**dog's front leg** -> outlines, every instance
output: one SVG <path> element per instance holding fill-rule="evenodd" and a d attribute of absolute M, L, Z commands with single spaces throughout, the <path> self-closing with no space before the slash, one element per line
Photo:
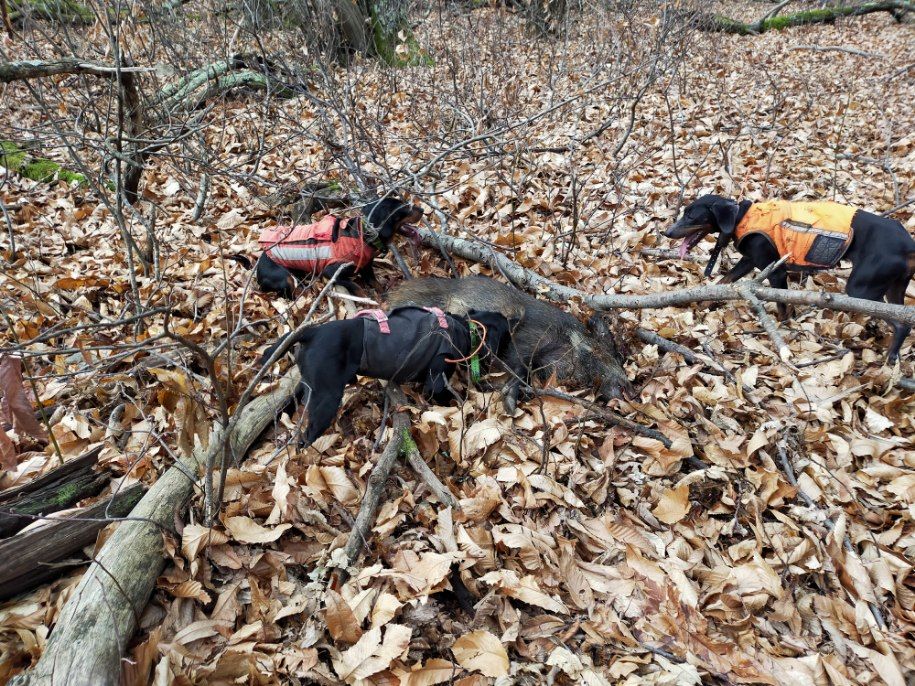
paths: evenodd
<path fill-rule="evenodd" d="M 738 280 L 751 272 L 755 266 L 755 261 L 748 256 L 744 255 L 724 276 L 719 279 L 718 284 L 729 284 Z"/>

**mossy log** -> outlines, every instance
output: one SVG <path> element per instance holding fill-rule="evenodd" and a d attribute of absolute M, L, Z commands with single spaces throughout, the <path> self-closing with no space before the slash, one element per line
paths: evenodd
<path fill-rule="evenodd" d="M 0 537 L 8 536 L 31 523 L 36 515 L 45 515 L 65 509 L 82 499 L 98 494 L 111 478 L 93 471 L 101 448 L 97 448 L 69 461 L 40 477 L 14 489 L 9 489 L 0 493 Z"/>
<path fill-rule="evenodd" d="M 890 12 L 898 21 L 906 12 L 915 12 L 915 3 L 905 0 L 884 0 L 880 1 L 812 9 L 789 14 L 766 17 L 754 22 L 745 22 L 717 14 L 701 14 L 698 19 L 698 27 L 703 31 L 731 33 L 741 35 L 754 35 L 773 30 L 780 30 L 791 27 L 819 23 L 831 23 L 840 18 L 864 15 L 879 12 Z"/>
<path fill-rule="evenodd" d="M 69 24 L 86 25 L 94 23 L 96 19 L 96 13 L 89 7 L 73 0 L 8 0 L 9 18 L 12 23 L 20 23 L 31 17 L 61 23 Z"/>
<path fill-rule="evenodd" d="M 201 468 L 213 459 L 211 452 L 222 453 L 223 437 L 219 429 L 211 435 L 208 448 L 199 448 L 170 467 L 156 482 L 107 541 L 61 611 L 40 659 L 32 669 L 15 677 L 9 683 L 17 685 L 59 683 L 92 686 L 119 685 L 121 657 L 165 563 L 163 534 L 172 530 L 176 516 L 180 516 L 197 483 Z M 232 455 L 243 456 L 254 441 L 274 420 L 275 414 L 288 404 L 300 380 L 297 368 L 293 368 L 281 379 L 277 388 L 271 394 L 254 399 L 243 408 L 230 438 Z"/>
<path fill-rule="evenodd" d="M 66 572 L 72 565 L 59 563 L 70 558 L 84 547 L 93 543 L 99 531 L 110 522 L 126 515 L 139 502 L 144 490 L 142 483 L 134 485 L 87 508 L 82 509 L 65 518 L 49 522 L 43 527 L 25 532 L 0 542 L 0 600 L 4 600 L 34 588 Z M 83 558 L 76 564 L 85 564 L 89 561 Z"/>
<path fill-rule="evenodd" d="M 83 174 L 71 171 L 60 164 L 52 160 L 35 156 L 12 141 L 5 140 L 0 142 L 0 165 L 26 178 L 41 182 L 48 183 L 58 180 L 81 185 L 86 185 L 86 178 Z"/>

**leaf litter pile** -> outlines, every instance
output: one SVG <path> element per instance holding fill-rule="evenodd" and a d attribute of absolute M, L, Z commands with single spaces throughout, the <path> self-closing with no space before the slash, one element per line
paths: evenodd
<path fill-rule="evenodd" d="M 915 449 L 912 444 L 915 398 L 892 382 L 915 371 L 911 338 L 903 348 L 901 372 L 881 366 L 890 327 L 854 315 L 807 309 L 782 326 L 796 366 L 782 363 L 748 307 L 728 305 L 620 312 L 619 332 L 639 397 L 615 408 L 666 433 L 673 447 L 604 425 L 582 406 L 554 398 L 529 399 L 509 418 L 496 391 L 470 389 L 458 378 L 464 404 L 433 408 L 411 387 L 411 434 L 431 468 L 459 499 L 459 511 L 442 506 L 404 463 L 395 467 L 363 555 L 347 582 L 329 588 L 326 570 L 338 560 L 372 470 L 383 393 L 369 378 L 349 388 L 335 428 L 305 452 L 294 448 L 303 410 L 291 408 L 227 479 L 223 511 L 213 527 L 202 526 L 200 492 L 166 544 L 169 558 L 129 650 L 128 679 L 160 683 L 537 684 L 903 684 L 915 666 Z M 748 198 L 831 199 L 882 212 L 915 194 L 915 27 L 879 15 L 747 37 L 697 33 L 677 65 L 641 94 L 628 137 L 628 111 L 608 112 L 599 93 L 503 134 L 492 146 L 435 159 L 435 201 L 450 221 L 441 230 L 485 241 L 545 277 L 592 292 L 646 293 L 701 285 L 704 262 L 677 261 L 641 253 L 644 248 L 676 248 L 658 234 L 673 218 L 678 201 L 707 191 Z M 111 491 L 139 481 L 150 485 L 176 457 L 206 439 L 216 416 L 210 379 L 184 347 L 164 337 L 160 318 L 141 331 L 74 333 L 28 346 L 23 375 L 34 378 L 60 451 L 66 459 L 102 443 L 101 466 L 112 475 Z M 175 332 L 213 348 L 246 319 L 232 363 L 215 369 L 240 394 L 265 343 L 293 327 L 319 293 L 318 283 L 293 303 L 259 293 L 232 254 L 255 254 L 259 230 L 278 221 L 246 184 L 216 176 L 203 218 L 193 221 L 194 195 L 171 169 L 154 161 L 144 177 L 144 197 L 160 207 L 161 280 L 138 273 L 137 289 L 147 307 L 172 306 Z M 122 239 L 105 205 L 84 189 L 8 176 L 0 193 L 15 223 L 20 257 L 0 273 L 4 347 L 32 340 L 48 329 L 125 316 L 123 302 L 131 290 Z M 350 67 L 355 107 L 379 114 L 377 173 L 419 168 L 449 146 L 434 137 L 440 127 L 466 127 L 438 84 L 475 74 L 431 50 L 436 64 L 391 72 L 368 60 Z M 577 93 L 596 56 L 565 46 L 563 76 L 516 19 L 497 10 L 475 10 L 473 56 L 494 119 L 469 122 L 482 129 L 530 117 Z M 0 606 L 0 680 L 35 662 L 82 569 Z M 290 128 L 318 117 L 312 100 L 275 101 L 257 175 L 275 188 L 324 169 L 348 183 L 324 146 L 284 144 Z M 19 484 L 57 465 L 53 447 L 36 451 L 29 436 L 10 431 L 0 487 Z M 245 116 L 264 105 L 253 95 L 221 104 L 223 161 L 246 165 Z M 726 368 L 690 365 L 626 334 L 636 323 L 702 353 Z M 406 250 L 414 275 L 450 275 L 440 254 Z M 442 29 L 432 14 L 417 29 L 421 43 L 461 39 L 459 22 Z M 841 291 L 847 269 L 794 280 L 793 287 Z M 454 566 L 474 598 L 473 613 L 461 609 L 448 579 Z M 613 115 L 609 128 L 586 145 L 560 150 Z M 37 117 L 8 97 L 2 105 L 4 119 Z M 852 47 L 870 55 L 797 49 L 812 45 Z M 379 268 L 382 283 L 394 284 L 399 274 L 389 259 Z M 766 11 L 755 5 L 727 4 L 732 17 Z M 915 233 L 915 207 L 894 215 Z M 458 261 L 462 273 L 489 273 L 482 266 Z"/>

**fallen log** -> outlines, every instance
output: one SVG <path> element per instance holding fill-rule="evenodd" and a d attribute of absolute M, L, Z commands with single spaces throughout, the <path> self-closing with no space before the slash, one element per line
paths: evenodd
<path fill-rule="evenodd" d="M 94 472 L 94 468 L 101 448 L 97 448 L 16 489 L 0 493 L 0 537 L 9 536 L 34 521 L 35 516 L 47 515 L 67 508 L 80 500 L 97 495 L 110 480 L 110 475 Z"/>
<path fill-rule="evenodd" d="M 697 25 L 700 30 L 711 32 L 721 32 L 742 35 L 756 35 L 771 30 L 780 30 L 791 27 L 819 23 L 834 23 L 838 18 L 858 16 L 879 12 L 889 12 L 899 21 L 906 12 L 915 12 L 915 4 L 906 0 L 884 0 L 875 2 L 865 2 L 860 4 L 842 5 L 806 10 L 790 14 L 766 16 L 754 22 L 745 22 L 722 15 L 705 13 L 698 15 Z"/>
<path fill-rule="evenodd" d="M 714 284 L 674 291 L 639 295 L 613 294 L 591 294 L 553 282 L 521 266 L 488 245 L 446 235 L 436 235 L 426 229 L 418 228 L 424 245 L 437 250 L 440 243 L 446 246 L 451 252 L 467 259 L 483 263 L 502 274 L 516 285 L 554 301 L 565 302 L 571 299 L 578 299 L 596 310 L 620 309 L 648 309 L 680 306 L 702 302 L 746 300 L 746 292 L 761 300 L 779 303 L 814 306 L 826 309 L 862 314 L 882 319 L 915 325 L 915 306 L 897 305 L 860 299 L 837 293 L 779 289 L 764 286 L 754 281 L 742 282 L 735 284 Z"/>
<path fill-rule="evenodd" d="M 201 447 L 177 462 L 163 474 L 107 541 L 63 608 L 39 661 L 34 667 L 14 678 L 10 684 L 53 684 L 118 685 L 121 668 L 121 657 L 152 591 L 164 563 L 163 533 L 171 532 L 175 517 L 180 515 L 198 481 L 198 472 L 209 460 L 212 464 L 211 451 L 222 452 L 223 439 L 218 428 L 211 433 L 207 449 Z M 231 434 L 232 454 L 242 456 L 291 398 L 299 382 L 298 368 L 294 367 L 280 380 L 278 387 L 270 394 L 254 399 L 240 411 L 239 420 Z"/>
<path fill-rule="evenodd" d="M 0 494 L 0 507 L 3 507 L 25 495 L 64 479 L 86 467 L 87 463 L 91 465 L 95 464 L 103 446 L 99 445 L 83 454 L 66 462 L 61 466 L 47 473 L 21 485 L 4 490 Z"/>
<path fill-rule="evenodd" d="M 140 483 L 128 488 L 90 507 L 82 509 L 66 518 L 50 520 L 42 527 L 24 532 L 0 542 L 0 600 L 4 600 L 34 588 L 60 575 L 75 565 L 71 563 L 58 564 L 94 541 L 98 532 L 110 523 L 128 514 L 141 498 L 144 488 Z M 80 560 L 76 564 L 87 564 L 90 560 Z"/>

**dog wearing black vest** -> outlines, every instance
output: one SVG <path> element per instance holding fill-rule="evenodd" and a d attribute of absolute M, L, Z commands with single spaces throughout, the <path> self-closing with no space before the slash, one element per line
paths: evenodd
<path fill-rule="evenodd" d="M 358 375 L 398 382 L 422 381 L 424 393 L 441 405 L 452 397 L 448 381 L 459 363 L 467 361 L 474 367 L 474 357 L 488 363 L 500 354 L 510 335 L 511 324 L 501 313 L 470 311 L 466 317 L 449 314 L 436 308 L 402 307 L 390 311 L 370 310 L 358 313 L 356 317 L 307 328 L 295 335 L 294 343 L 300 344 L 295 356 L 307 399 L 308 423 L 301 445 L 308 447 L 330 427 L 341 405 L 345 387 L 355 381 Z M 263 355 L 261 363 L 267 362 L 288 335 L 276 341 Z"/>

